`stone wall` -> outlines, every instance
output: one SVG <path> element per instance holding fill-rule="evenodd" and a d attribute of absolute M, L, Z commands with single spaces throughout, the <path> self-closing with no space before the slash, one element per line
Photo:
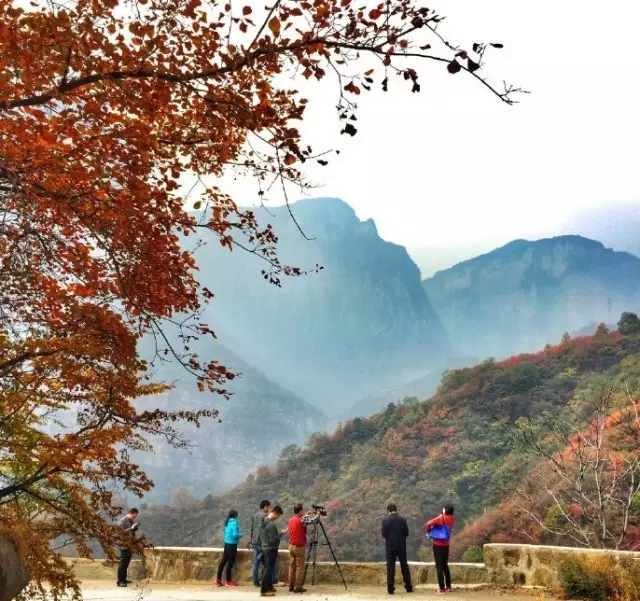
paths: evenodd
<path fill-rule="evenodd" d="M 640 552 L 631 552 L 534 545 L 488 544 L 484 546 L 484 558 L 487 571 L 488 581 L 497 585 L 508 585 L 554 587 L 558 586 L 558 568 L 568 556 L 611 555 L 617 558 L 630 558 L 640 560 Z"/>
<path fill-rule="evenodd" d="M 147 551 L 144 562 L 133 560 L 129 572 L 130 579 L 135 580 L 147 578 L 154 582 L 208 582 L 214 578 L 222 550 L 213 548 L 171 547 L 156 547 Z M 383 562 L 375 563 L 339 562 L 346 584 L 381 586 L 386 586 L 386 567 Z M 103 561 L 78 559 L 69 561 L 73 563 L 75 572 L 81 580 L 116 580 L 116 567 Z M 458 564 L 450 564 L 453 580 L 459 584 L 482 584 L 487 582 L 487 574 L 483 564 Z M 251 571 L 252 554 L 247 549 L 240 549 L 234 570 L 234 576 L 238 582 L 247 585 L 252 584 Z M 325 584 L 341 584 L 340 573 L 333 562 L 316 562 L 315 582 Z M 436 583 L 435 566 L 431 563 L 409 562 L 414 584 Z M 279 581 L 288 582 L 288 551 L 280 550 L 277 567 Z M 310 565 L 306 582 L 311 584 L 312 568 Z M 401 583 L 401 576 L 398 567 L 396 580 Z"/>
<path fill-rule="evenodd" d="M 553 587 L 558 586 L 558 567 L 569 555 L 612 554 L 617 557 L 629 557 L 640 560 L 640 553 L 608 551 L 533 545 L 488 544 L 484 546 L 485 564 L 472 564 L 456 563 L 450 564 L 454 584 L 484 584 Z M 169 547 L 157 547 L 148 551 L 144 561 L 133 560 L 128 574 L 132 580 L 147 579 L 157 582 L 187 583 L 208 582 L 214 578 L 222 550 L 213 548 Z M 386 581 L 386 568 L 383 562 L 373 563 L 341 562 L 340 566 L 347 585 L 361 585 L 384 586 Z M 74 571 L 81 580 L 115 580 L 116 567 L 104 561 L 80 560 L 67 560 L 74 564 Z M 437 579 L 433 563 L 409 562 L 413 583 L 418 584 L 435 583 Z M 233 575 L 240 584 L 251 585 L 251 553 L 245 549 L 240 549 Z M 332 562 L 318 562 L 316 566 L 315 583 L 341 585 L 340 573 Z M 281 581 L 288 582 L 288 551 L 282 550 L 279 554 L 277 569 Z M 401 584 L 401 577 L 398 568 L 396 580 Z M 310 570 L 306 582 L 311 583 L 312 574 Z"/>

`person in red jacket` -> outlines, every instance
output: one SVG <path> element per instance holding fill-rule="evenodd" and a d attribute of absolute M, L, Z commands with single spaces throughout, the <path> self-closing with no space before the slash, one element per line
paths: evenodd
<path fill-rule="evenodd" d="M 426 533 L 433 541 L 433 548 L 434 558 L 437 574 L 439 589 L 435 591 L 438 594 L 443 594 L 452 590 L 451 585 L 451 577 L 448 563 L 451 531 L 453 530 L 455 522 L 453 515 L 454 509 L 453 505 L 448 504 L 443 507 L 441 514 L 426 523 L 424 529 Z"/>
<path fill-rule="evenodd" d="M 294 514 L 290 519 L 288 523 L 289 545 L 290 564 L 289 571 L 289 592 L 303 593 L 307 590 L 304 586 L 305 549 L 307 541 L 306 536 L 306 527 L 311 524 L 317 523 L 319 516 L 310 512 L 304 516 L 304 509 L 302 504 L 297 504 L 294 508 Z"/>

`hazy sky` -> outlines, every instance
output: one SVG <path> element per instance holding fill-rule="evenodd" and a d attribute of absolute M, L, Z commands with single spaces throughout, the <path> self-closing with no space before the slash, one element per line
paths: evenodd
<path fill-rule="evenodd" d="M 335 103 L 334 83 L 313 88 L 311 118 L 304 128 L 318 148 L 340 145 L 341 153 L 328 167 L 311 170 L 313 179 L 323 185 L 312 195 L 340 197 L 350 204 L 362 219 L 373 217 L 383 238 L 406 245 L 426 273 L 518 237 L 535 238 L 559 233 L 564 222 L 579 211 L 613 202 L 639 203 L 638 145 L 640 140 L 640 53 L 637 31 L 640 20 L 640 1 L 614 0 L 604 3 L 591 0 L 448 0 L 437 7 L 448 17 L 441 30 L 456 44 L 470 46 L 474 41 L 503 42 L 506 49 L 488 52 L 485 74 L 498 84 L 504 79 L 532 91 L 513 107 L 506 106 L 466 74 L 449 75 L 442 65 L 426 63 L 420 69 L 422 93 L 412 95 L 399 79 L 387 95 L 379 91 L 364 96 L 360 103 L 358 133 L 353 139 L 340 135 L 332 107 Z M 237 188 L 251 202 L 255 200 L 254 188 L 245 182 Z M 274 192 L 270 200 L 276 204 L 282 199 Z"/>

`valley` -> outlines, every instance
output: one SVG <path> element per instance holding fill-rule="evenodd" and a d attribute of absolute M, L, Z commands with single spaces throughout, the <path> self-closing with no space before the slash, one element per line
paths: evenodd
<path fill-rule="evenodd" d="M 592 334 L 600 321 L 615 321 L 611 316 L 640 307 L 640 259 L 628 253 L 608 250 L 601 243 L 574 235 L 536 241 L 516 241 L 420 281 L 419 270 L 404 248 L 381 239 L 373 222 L 359 220 L 352 209 L 340 199 L 306 199 L 291 205 L 297 226 L 284 206 L 257 214 L 264 226 L 271 223 L 278 235 L 281 258 L 305 270 L 320 266 L 320 271 L 284 278 L 278 288 L 261 277 L 265 261 L 253 253 L 185 240 L 183 244 L 192 246 L 199 262 L 203 284 L 217 291 L 203 316 L 217 331 L 217 341 L 199 341 L 198 354 L 215 358 L 241 375 L 229 383 L 230 399 L 199 392 L 183 370 L 170 363 L 157 363 L 155 375 L 176 387 L 161 397 L 161 405 L 218 409 L 219 419 L 205 422 L 201 428 L 187 428 L 188 449 L 174 450 L 161 439 L 154 441 L 155 452 L 135 455 L 157 485 L 145 498 L 145 503 L 169 503 L 175 489 L 187 489 L 196 501 L 238 485 L 260 466 L 274 465 L 286 445 L 305 446 L 312 434 L 330 435 L 341 421 L 370 417 L 393 403 L 422 401 L 437 392 L 443 374 L 478 364 L 488 357 L 503 358 L 558 342 L 563 333 Z"/>

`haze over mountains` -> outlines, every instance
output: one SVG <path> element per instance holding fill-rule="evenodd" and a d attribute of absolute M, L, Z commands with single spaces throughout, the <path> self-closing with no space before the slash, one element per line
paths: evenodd
<path fill-rule="evenodd" d="M 212 242 L 196 250 L 201 282 L 216 293 L 204 319 L 218 332 L 219 342 L 205 342 L 199 353 L 243 373 L 228 386 L 235 393 L 230 400 L 199 394 L 184 374 L 167 369 L 157 374 L 168 381 L 179 379 L 176 389 L 162 399 L 173 406 L 214 406 L 222 409 L 222 423 L 211 423 L 188 432 L 194 445 L 190 454 L 159 445 L 155 458 L 139 458 L 159 485 L 151 499 L 167 500 L 172 490 L 185 485 L 211 494 L 236 485 L 261 464 L 273 464 L 285 444 L 304 444 L 312 432 L 333 430 L 337 420 L 369 415 L 404 397 L 428 398 L 437 389 L 443 370 L 473 365 L 486 356 L 502 357 L 557 342 L 564 331 L 575 331 L 597 322 L 614 323 L 621 312 L 640 308 L 640 258 L 606 249 L 601 243 L 574 235 L 536 241 L 516 240 L 503 247 L 440 272 L 421 282 L 419 270 L 404 247 L 381 240 L 373 221 L 361 221 L 347 204 L 337 199 L 306 199 L 293 204 L 292 210 L 308 240 L 301 234 L 285 207 L 256 211 L 262 225 L 272 224 L 278 236 L 281 261 L 308 269 L 320 263 L 322 271 L 297 278 L 284 278 L 280 289 L 261 278 L 264 260 L 240 250 L 229 251 Z"/>
<path fill-rule="evenodd" d="M 534 228 L 523 225 L 520 231 L 509 236 L 502 227 L 486 232 L 479 227 L 476 237 L 458 233 L 456 223 L 447 223 L 443 226 L 452 233 L 448 244 L 430 240 L 427 236 L 420 244 L 407 247 L 408 252 L 420 269 L 424 280 L 431 277 L 437 272 L 448 269 L 473 257 L 485 254 L 496 248 L 500 248 L 512 240 L 522 238 L 534 240 L 564 235 L 578 235 L 602 242 L 606 247 L 640 256 L 640 201 L 634 204 L 622 202 L 614 202 L 598 208 L 588 207 L 562 218 L 549 217 L 549 222 L 536 233 Z"/>
<path fill-rule="evenodd" d="M 220 343 L 207 343 L 207 351 L 224 365 L 241 376 L 230 381 L 227 387 L 233 394 L 230 400 L 208 393 L 199 393 L 190 379 L 184 377 L 177 368 L 163 371 L 168 380 L 176 382 L 174 389 L 151 400 L 151 405 L 164 409 L 189 409 L 218 408 L 220 420 L 204 420 L 200 429 L 190 426 L 180 428 L 191 445 L 187 450 L 175 450 L 163 439 L 154 441 L 154 454 L 142 453 L 137 457 L 156 485 L 146 500 L 169 500 L 175 488 L 188 487 L 197 492 L 204 484 L 208 493 L 218 492 L 230 488 L 245 479 L 247 474 L 262 465 L 273 464 L 286 444 L 304 444 L 312 433 L 324 430 L 328 424 L 327 418 L 323 413 L 290 391 L 273 382 Z"/>
<path fill-rule="evenodd" d="M 285 278 L 282 288 L 275 287 L 259 277 L 265 263 L 252 254 L 207 246 L 197 254 L 203 280 L 216 294 L 207 316 L 209 323 L 229 333 L 235 342 L 221 341 L 267 375 L 330 414 L 337 414 L 363 397 L 401 386 L 444 364 L 448 356 L 457 354 L 451 347 L 443 326 L 421 285 L 419 270 L 404 248 L 381 239 L 372 220 L 361 222 L 348 205 L 337 199 L 306 199 L 292 205 L 295 217 L 309 241 L 301 235 L 284 206 L 257 213 L 263 223 L 271 223 L 280 239 L 279 252 L 283 262 L 305 268 L 319 264 L 324 268 L 320 272 L 298 278 Z"/>
<path fill-rule="evenodd" d="M 561 236 L 556 238 L 534 241 L 517 240 L 486 254 L 463 262 L 424 281 L 423 285 L 454 343 L 475 355 L 501 357 L 538 348 L 559 339 L 563 332 L 577 330 L 593 321 L 611 323 L 614 317 L 628 310 L 637 310 L 640 305 L 640 259 L 633 255 L 605 248 L 602 243 L 578 236 Z"/>

